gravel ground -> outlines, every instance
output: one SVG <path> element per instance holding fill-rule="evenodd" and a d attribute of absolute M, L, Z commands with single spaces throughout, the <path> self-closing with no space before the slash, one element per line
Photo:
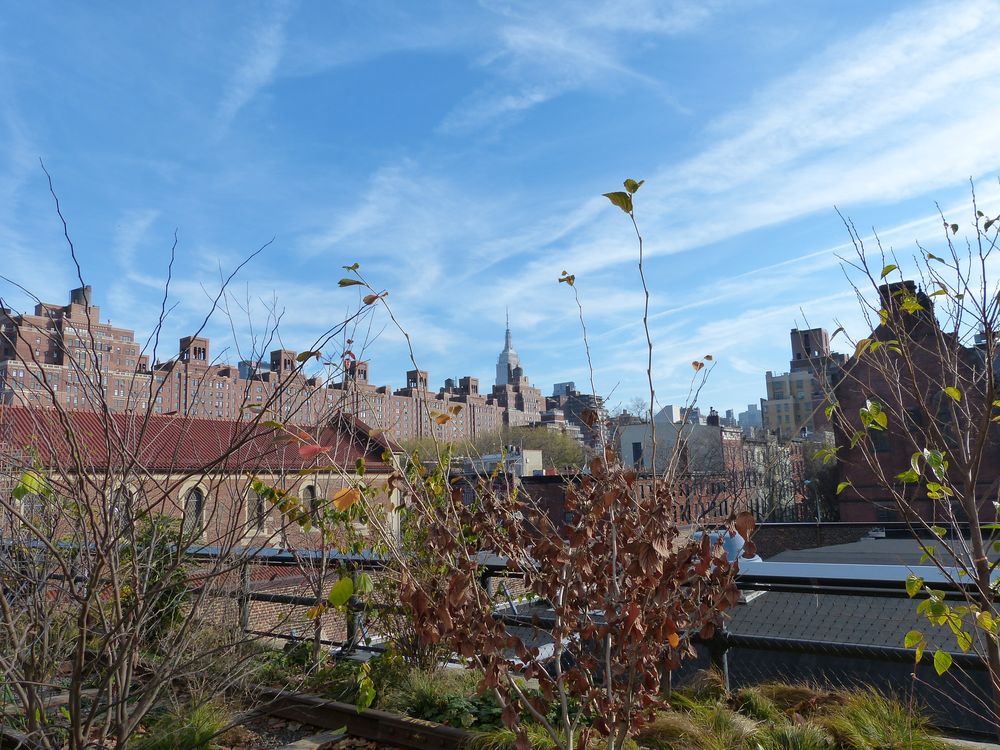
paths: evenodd
<path fill-rule="evenodd" d="M 227 750 L 276 750 L 299 740 L 328 731 L 309 725 L 304 725 L 299 722 L 270 717 L 260 717 L 227 732 L 219 741 L 219 745 Z M 358 737 L 346 736 L 331 746 L 332 750 L 401 750 L 395 746 L 383 745 Z"/>
<path fill-rule="evenodd" d="M 272 750 L 320 732 L 318 728 L 293 721 L 265 716 L 254 719 L 229 731 L 219 739 L 219 745 L 228 750 Z"/>

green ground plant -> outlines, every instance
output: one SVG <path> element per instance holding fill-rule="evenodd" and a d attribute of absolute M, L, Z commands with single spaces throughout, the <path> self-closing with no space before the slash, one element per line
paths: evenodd
<path fill-rule="evenodd" d="M 150 723 L 145 734 L 134 743 L 136 750 L 213 750 L 218 746 L 216 739 L 232 724 L 232 713 L 223 703 L 215 701 L 193 701 L 179 704 L 157 714 Z"/>

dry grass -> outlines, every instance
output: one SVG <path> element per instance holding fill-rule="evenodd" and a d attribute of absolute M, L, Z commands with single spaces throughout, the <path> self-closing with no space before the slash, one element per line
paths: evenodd
<path fill-rule="evenodd" d="M 657 720 L 647 725 L 637 734 L 636 739 L 640 746 L 652 748 L 656 750 L 699 750 L 705 746 L 704 730 L 696 724 L 689 715 L 674 711 L 670 711 L 659 715 Z"/>

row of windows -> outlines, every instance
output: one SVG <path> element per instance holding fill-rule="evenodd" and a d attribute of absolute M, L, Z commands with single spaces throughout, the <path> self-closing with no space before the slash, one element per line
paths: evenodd
<path fill-rule="evenodd" d="M 203 489 L 199 487 L 193 487 L 187 491 L 184 498 L 182 530 L 186 534 L 200 534 L 204 532 L 206 495 Z M 252 490 L 248 490 L 247 521 L 256 532 L 265 532 L 269 508 L 265 499 Z M 322 505 L 314 486 L 308 484 L 302 488 L 301 497 L 303 503 L 308 507 L 314 520 L 318 518 Z"/>

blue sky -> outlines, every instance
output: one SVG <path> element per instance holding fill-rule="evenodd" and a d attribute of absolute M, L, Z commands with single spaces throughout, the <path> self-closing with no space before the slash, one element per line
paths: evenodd
<path fill-rule="evenodd" d="M 696 358 L 711 352 L 719 362 L 700 403 L 740 411 L 764 393 L 764 371 L 787 369 L 789 329 L 800 323 L 861 331 L 856 304 L 837 262 L 848 237 L 834 206 L 907 256 L 918 239 L 932 247 L 942 239 L 935 204 L 967 226 L 970 176 L 985 207 L 1000 211 L 1000 3 L 987 1 L 926 3 L 617 0 L 613 2 L 185 3 L 8 5 L 0 17 L 0 271 L 47 300 L 62 301 L 76 280 L 38 161 L 41 157 L 53 176 L 94 300 L 114 322 L 147 332 L 154 322 L 174 229 L 180 237 L 166 334 L 171 342 L 198 324 L 224 270 L 273 237 L 275 242 L 236 278 L 230 312 L 210 323 L 214 355 L 235 360 L 277 300 L 284 344 L 302 350 L 355 301 L 354 291 L 337 288 L 343 265 L 355 262 L 388 296 L 433 384 L 469 373 L 491 382 L 508 305 L 516 344 L 529 377 L 547 393 L 558 380 L 589 381 L 573 294 L 556 280 L 563 269 L 575 273 L 588 324 L 598 390 L 618 403 L 645 392 L 645 355 L 635 245 L 626 217 L 600 197 L 627 177 L 647 180 L 635 202 L 649 257 L 657 394 L 661 404 L 681 402 Z M 378 313 L 368 348 L 374 381 L 400 387 L 409 362 L 405 344 Z M 0 294 L 17 308 L 29 304 L 16 288 L 0 281 Z"/>

